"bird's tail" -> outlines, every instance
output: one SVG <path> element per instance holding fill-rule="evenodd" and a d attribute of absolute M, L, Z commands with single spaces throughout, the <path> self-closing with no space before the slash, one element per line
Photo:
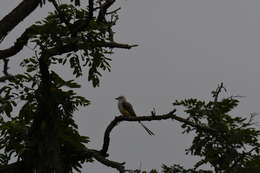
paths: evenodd
<path fill-rule="evenodd" d="M 151 130 L 146 127 L 143 123 L 139 121 L 139 122 L 144 129 L 145 129 L 148 134 L 152 136 L 153 135 L 155 135 Z"/>

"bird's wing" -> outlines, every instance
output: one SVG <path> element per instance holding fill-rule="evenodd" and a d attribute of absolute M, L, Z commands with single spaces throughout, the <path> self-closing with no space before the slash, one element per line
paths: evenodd
<path fill-rule="evenodd" d="M 131 116 L 136 116 L 136 114 L 134 110 L 132 105 L 128 102 L 123 102 L 122 105 L 123 109 L 127 111 L 128 111 Z"/>

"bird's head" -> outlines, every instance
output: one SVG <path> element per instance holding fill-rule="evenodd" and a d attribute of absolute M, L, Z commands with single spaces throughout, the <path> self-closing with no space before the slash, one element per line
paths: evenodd
<path fill-rule="evenodd" d="M 121 101 L 125 100 L 127 99 L 123 96 L 118 96 L 120 97 L 115 98 L 116 100 Z"/>

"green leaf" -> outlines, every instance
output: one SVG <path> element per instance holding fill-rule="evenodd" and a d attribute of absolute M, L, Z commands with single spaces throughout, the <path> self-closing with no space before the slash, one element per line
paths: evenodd
<path fill-rule="evenodd" d="M 63 84 L 66 86 L 70 88 L 80 88 L 81 86 L 81 85 L 75 82 L 72 81 L 74 80 L 70 80 L 68 81 L 67 81 Z"/>

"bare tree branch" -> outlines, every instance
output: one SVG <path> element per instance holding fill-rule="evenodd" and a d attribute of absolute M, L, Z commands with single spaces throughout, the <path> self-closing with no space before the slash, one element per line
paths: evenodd
<path fill-rule="evenodd" d="M 9 32 L 14 28 L 24 19 L 31 13 L 35 10 L 40 3 L 40 0 L 23 0 L 20 4 L 7 15 L 0 21 L 0 44 L 2 41 Z"/>
<path fill-rule="evenodd" d="M 86 48 L 88 45 L 89 47 L 89 43 L 70 43 L 66 45 L 61 45 L 54 48 L 53 48 L 46 50 L 46 56 L 50 57 L 53 56 L 59 55 L 70 52 L 74 51 L 78 51 L 78 50 Z M 95 42 L 95 46 L 98 47 L 116 48 L 120 48 L 129 49 L 133 47 L 135 47 L 138 45 L 132 45 L 124 44 L 113 42 L 99 42 L 101 43 Z M 1 56 L 0 58 L 1 60 Z"/>
<path fill-rule="evenodd" d="M 121 163 L 109 160 L 104 157 L 99 151 L 87 149 L 86 152 L 88 154 L 89 154 L 98 161 L 103 164 L 109 167 L 111 167 L 117 169 L 120 173 L 124 173 L 125 171 L 125 170 L 124 166 L 125 162 Z"/>
<path fill-rule="evenodd" d="M 108 148 L 110 143 L 110 134 L 113 129 L 116 125 L 122 121 L 151 121 L 162 120 L 171 119 L 176 120 L 183 123 L 191 126 L 200 130 L 202 130 L 208 132 L 212 132 L 216 133 L 216 131 L 206 126 L 201 124 L 197 124 L 179 116 L 175 115 L 176 110 L 174 108 L 174 110 L 170 112 L 167 114 L 161 115 L 143 116 L 135 117 L 119 116 L 115 117 L 113 121 L 107 126 L 104 136 L 103 144 L 102 148 L 100 152 L 106 157 L 109 156 L 107 152 L 108 152 Z"/>
<path fill-rule="evenodd" d="M 225 87 L 224 86 L 222 81 L 220 85 L 219 84 L 216 90 L 212 92 L 214 99 L 215 104 L 218 100 L 219 95 L 223 89 L 226 93 L 227 91 Z"/>
<path fill-rule="evenodd" d="M 20 52 L 27 43 L 28 43 L 29 37 L 30 34 L 34 33 L 35 29 L 37 29 L 37 26 L 35 25 L 33 25 L 31 26 L 25 30 L 25 32 L 18 38 L 14 44 L 14 45 L 9 48 L 2 50 L 0 50 L 0 59 L 5 59 L 9 57 L 13 56 Z"/>

